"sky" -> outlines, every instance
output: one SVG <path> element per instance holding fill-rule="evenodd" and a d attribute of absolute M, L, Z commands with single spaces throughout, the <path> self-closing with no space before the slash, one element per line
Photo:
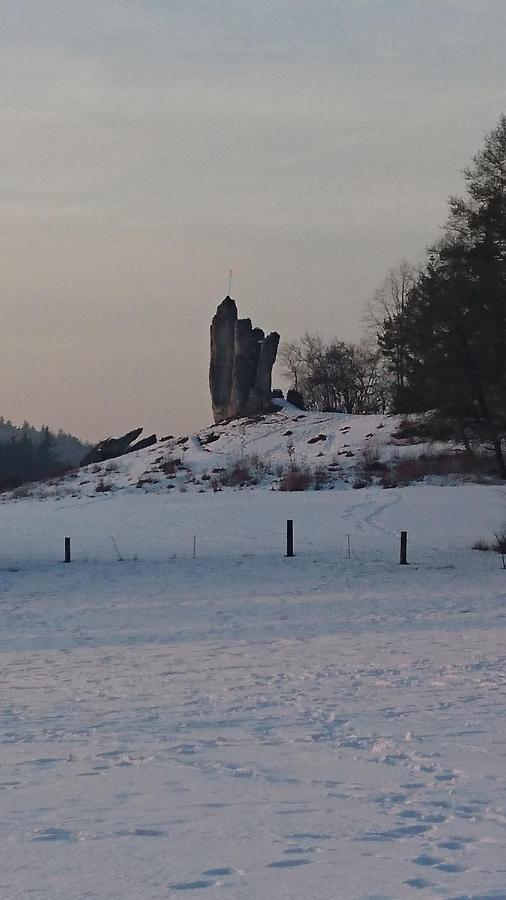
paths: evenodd
<path fill-rule="evenodd" d="M 217 304 L 228 292 L 228 272 L 233 269 L 232 293 L 243 316 L 291 341 L 307 331 L 351 341 L 361 338 L 365 306 L 388 270 L 404 259 L 418 263 L 446 220 L 448 196 L 464 192 L 462 171 L 505 109 L 506 4 L 499 0 L 234 0 L 0 0 L 0 182 L 1 196 L 0 413 L 9 419 L 61 427 L 91 441 L 141 425 L 148 431 L 179 434 L 205 426 L 212 420 L 208 388 L 209 324 Z"/>

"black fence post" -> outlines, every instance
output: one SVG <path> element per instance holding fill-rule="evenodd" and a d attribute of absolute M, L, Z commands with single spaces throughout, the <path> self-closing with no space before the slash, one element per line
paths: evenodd
<path fill-rule="evenodd" d="M 400 544 L 400 565 L 407 565 L 407 531 L 401 531 Z"/>
<path fill-rule="evenodd" d="M 287 550 L 286 557 L 294 557 L 293 540 L 293 520 L 287 520 Z"/>
<path fill-rule="evenodd" d="M 70 563 L 71 561 L 71 541 L 70 537 L 65 537 L 65 557 L 64 562 L 66 563 Z"/>

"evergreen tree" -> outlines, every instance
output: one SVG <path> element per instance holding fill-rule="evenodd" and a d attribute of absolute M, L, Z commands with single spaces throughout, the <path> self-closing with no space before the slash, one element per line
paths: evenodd
<path fill-rule="evenodd" d="M 47 426 L 43 426 L 41 437 L 38 447 L 37 460 L 40 473 L 40 477 L 44 477 L 50 474 L 55 467 L 57 462 L 56 447 L 56 441 L 54 437 Z"/>
<path fill-rule="evenodd" d="M 497 127 L 486 137 L 483 150 L 473 158 L 473 164 L 464 172 L 469 195 L 462 199 L 451 198 L 449 220 L 442 241 L 431 250 L 428 264 L 410 291 L 403 312 L 384 322 L 379 342 L 386 359 L 392 358 L 401 333 L 405 354 L 403 408 L 414 410 L 437 408 L 455 423 L 455 436 L 461 439 L 463 430 L 489 443 L 494 451 L 500 473 L 506 478 L 503 444 L 506 436 L 506 118 L 502 116 Z"/>

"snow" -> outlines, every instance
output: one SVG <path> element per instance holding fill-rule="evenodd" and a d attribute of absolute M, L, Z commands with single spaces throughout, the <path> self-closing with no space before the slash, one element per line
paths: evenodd
<path fill-rule="evenodd" d="M 363 460 L 364 452 L 384 462 L 394 462 L 405 457 L 412 458 L 428 452 L 451 453 L 461 449 L 460 445 L 439 443 L 409 445 L 398 434 L 401 416 L 375 415 L 358 416 L 336 413 L 302 412 L 284 401 L 275 401 L 281 406 L 277 412 L 252 419 L 240 419 L 203 429 L 199 434 L 164 440 L 151 447 L 105 463 L 87 466 L 66 477 L 19 489 L 10 495 L 4 495 L 8 501 L 29 495 L 37 499 L 86 498 L 94 497 L 97 492 L 121 491 L 151 493 L 166 493 L 173 490 L 200 492 L 211 490 L 216 474 L 239 463 L 245 464 L 261 487 L 277 489 L 280 473 L 288 468 L 291 463 L 310 471 L 325 470 L 331 475 L 327 487 L 345 489 L 351 486 Z M 163 467 L 168 460 L 177 465 L 174 473 L 165 474 Z"/>
<path fill-rule="evenodd" d="M 248 900 L 395 900 L 414 897 L 505 898 L 506 774 L 505 768 L 506 578 L 499 555 L 471 550 L 476 539 L 490 540 L 506 519 L 506 488 L 492 484 L 351 490 L 353 468 L 365 442 L 372 441 L 384 460 L 399 452 L 391 438 L 399 423 L 394 418 L 305 414 L 284 405 L 281 412 L 256 422 L 239 421 L 136 453 L 51 484 L 28 489 L 25 499 L 7 498 L 0 508 L 0 778 L 2 859 L 0 893 L 1 900 L 160 900 L 165 897 Z M 292 494 L 276 491 L 276 469 L 288 463 L 288 439 L 298 462 L 312 467 L 340 460 L 332 490 Z M 256 487 L 212 492 L 205 474 L 255 455 L 268 462 L 269 474 Z M 286 519 L 294 519 L 296 557 L 285 558 Z M 400 530 L 408 530 L 408 566 L 398 566 Z M 184 459 L 174 476 L 159 469 L 166 460 Z M 64 537 L 71 536 L 72 564 L 63 565 Z M 327 440 L 307 443 L 321 433 Z"/>
<path fill-rule="evenodd" d="M 283 494 L 268 490 L 149 493 L 125 490 L 103 495 L 2 504 L 0 589 L 1 769 L 2 898 L 153 900 L 171 896 L 267 900 L 505 897 L 506 775 L 505 771 L 506 577 L 498 556 L 471 550 L 475 538 L 488 538 L 505 520 L 506 489 L 496 486 L 438 487 L 423 485 L 392 491 L 372 489 Z M 285 519 L 294 519 L 296 557 L 285 559 Z M 398 566 L 399 530 L 408 529 L 410 566 Z M 62 565 L 64 536 L 72 536 L 73 564 Z"/>

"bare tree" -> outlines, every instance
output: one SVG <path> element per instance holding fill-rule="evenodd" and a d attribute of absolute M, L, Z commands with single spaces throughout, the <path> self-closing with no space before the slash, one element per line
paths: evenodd
<path fill-rule="evenodd" d="M 304 364 L 304 356 L 302 347 L 299 342 L 294 341 L 283 343 L 279 350 L 278 356 L 281 367 L 282 374 L 289 380 L 293 389 L 299 392 L 299 382 L 302 375 Z"/>
<path fill-rule="evenodd" d="M 405 387 L 406 377 L 406 351 L 403 326 L 406 309 L 409 296 L 416 282 L 417 269 L 406 261 L 402 261 L 397 267 L 391 269 L 375 293 L 367 311 L 366 320 L 375 333 L 378 342 L 380 345 L 387 331 L 392 348 L 390 359 L 395 392 L 398 396 Z"/>
<path fill-rule="evenodd" d="M 306 333 L 300 341 L 285 345 L 282 351 L 282 360 L 284 364 L 284 374 L 290 378 L 292 387 L 302 393 L 307 407 L 324 411 L 345 411 L 349 413 L 359 413 L 372 412 L 385 407 L 381 395 L 381 383 L 378 350 L 365 342 L 358 345 L 334 339 L 327 343 L 318 335 Z"/>

